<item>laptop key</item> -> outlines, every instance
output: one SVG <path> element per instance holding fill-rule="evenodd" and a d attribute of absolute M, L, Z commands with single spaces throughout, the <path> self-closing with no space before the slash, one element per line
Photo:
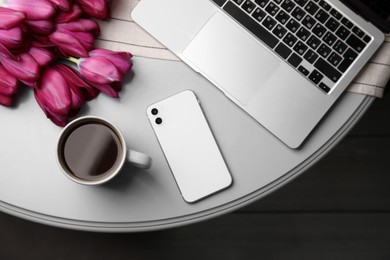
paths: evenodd
<path fill-rule="evenodd" d="M 319 22 L 324 23 L 325 23 L 325 21 L 329 18 L 329 14 L 325 11 L 322 9 L 320 9 L 315 15 L 315 17 Z"/>
<path fill-rule="evenodd" d="M 345 27 L 342 24 L 336 32 L 336 35 L 342 39 L 343 40 L 344 40 L 350 35 L 350 31 Z"/>
<path fill-rule="evenodd" d="M 289 33 L 283 38 L 283 42 L 287 44 L 288 46 L 293 47 L 297 40 L 297 38 L 293 35 L 290 33 Z"/>
<path fill-rule="evenodd" d="M 285 0 L 281 5 L 281 6 L 285 11 L 289 13 L 293 10 L 296 5 L 295 4 L 292 0 Z"/>
<path fill-rule="evenodd" d="M 327 11 L 329 11 L 331 8 L 331 6 L 326 2 L 322 0 L 319 2 L 319 4 L 320 6 Z"/>
<path fill-rule="evenodd" d="M 358 55 L 358 54 L 353 51 L 353 50 L 349 48 L 345 53 L 343 56 L 344 59 L 343 60 L 338 67 L 338 68 L 341 72 L 345 72 L 349 67 L 355 60 Z"/>
<path fill-rule="evenodd" d="M 262 25 L 269 30 L 272 30 L 273 28 L 277 23 L 272 17 L 268 16 L 263 20 Z"/>
<path fill-rule="evenodd" d="M 323 75 L 319 72 L 317 70 L 313 70 L 308 77 L 311 81 L 317 85 L 323 78 Z"/>
<path fill-rule="evenodd" d="M 326 28 L 319 23 L 317 23 L 314 27 L 312 31 L 317 37 L 321 38 L 325 33 L 327 31 Z"/>
<path fill-rule="evenodd" d="M 337 10 L 333 9 L 331 9 L 330 12 L 330 14 L 338 20 L 339 20 L 343 17 L 342 16 Z"/>
<path fill-rule="evenodd" d="M 322 82 L 318 85 L 320 88 L 321 89 L 325 92 L 327 93 L 331 90 L 330 89 L 327 85 Z"/>
<path fill-rule="evenodd" d="M 285 24 L 288 20 L 290 17 L 289 13 L 288 15 L 284 10 L 282 10 L 276 15 L 275 19 L 281 23 L 281 24 Z"/>
<path fill-rule="evenodd" d="M 365 35 L 363 31 L 359 28 L 355 26 L 356 27 L 353 27 L 352 31 L 358 36 L 361 38 Z"/>
<path fill-rule="evenodd" d="M 302 24 L 309 29 L 310 29 L 315 25 L 316 21 L 315 19 L 308 15 L 306 15 L 302 21 Z"/>
<path fill-rule="evenodd" d="M 337 82 L 340 78 L 342 75 L 341 73 L 326 61 L 322 58 L 319 58 L 315 64 L 314 65 L 317 69 L 331 80 L 334 82 Z"/>
<path fill-rule="evenodd" d="M 327 32 L 323 38 L 323 41 L 330 46 L 332 46 L 335 42 L 337 39 L 337 37 L 333 34 L 331 32 Z"/>
<path fill-rule="evenodd" d="M 339 65 L 343 58 L 341 56 L 334 52 L 332 52 L 328 58 L 327 60 L 334 66 L 337 67 Z"/>
<path fill-rule="evenodd" d="M 269 1 L 270 0 L 255 0 L 255 3 L 259 5 L 260 7 L 264 8 L 267 4 Z"/>
<path fill-rule="evenodd" d="M 330 18 L 325 24 L 325 25 L 330 31 L 334 32 L 339 26 L 340 25 L 338 21 L 333 18 Z"/>
<path fill-rule="evenodd" d="M 295 44 L 294 48 L 293 48 L 296 53 L 302 56 L 307 50 L 308 48 L 303 42 L 299 41 Z"/>
<path fill-rule="evenodd" d="M 309 13 L 312 15 L 313 15 L 318 11 L 319 7 L 318 5 L 317 5 L 313 2 L 309 2 L 305 7 L 304 9 Z"/>
<path fill-rule="evenodd" d="M 358 38 L 353 34 L 346 40 L 346 43 L 350 46 L 355 50 L 360 53 L 365 47 L 366 45 L 367 44 Z"/>
<path fill-rule="evenodd" d="M 311 34 L 310 32 L 303 27 L 302 27 L 297 31 L 296 35 L 303 41 L 306 41 Z"/>
<path fill-rule="evenodd" d="M 321 44 L 317 51 L 321 56 L 325 58 L 330 54 L 331 50 L 331 48 L 329 48 L 326 44 L 322 43 L 324 44 Z"/>
<path fill-rule="evenodd" d="M 308 76 L 309 74 L 309 70 L 308 70 L 304 67 L 303 66 L 299 66 L 298 68 L 298 72 L 299 70 L 304 76 Z"/>
<path fill-rule="evenodd" d="M 333 47 L 333 49 L 339 53 L 339 54 L 343 54 L 348 47 L 348 46 L 341 41 L 339 40 L 337 40 Z"/>
<path fill-rule="evenodd" d="M 292 52 L 290 48 L 285 45 L 284 43 L 280 42 L 275 49 L 276 53 L 278 53 L 283 59 L 287 59 Z"/>
<path fill-rule="evenodd" d="M 211 0 L 219 6 L 222 7 L 222 5 L 227 1 L 225 0 Z"/>
<path fill-rule="evenodd" d="M 302 7 L 304 7 L 309 0 L 295 0 L 296 3 Z"/>
<path fill-rule="evenodd" d="M 290 31 L 294 33 L 299 29 L 300 25 L 300 23 L 299 23 L 292 18 L 287 22 L 286 26 Z"/>
<path fill-rule="evenodd" d="M 261 22 L 264 18 L 266 15 L 266 14 L 262 9 L 258 8 L 255 8 L 257 9 L 253 12 L 252 17 L 258 21 L 259 22 Z"/>
<path fill-rule="evenodd" d="M 316 61 L 319 56 L 319 55 L 315 53 L 315 52 L 310 49 L 305 53 L 304 58 L 305 60 L 312 64 Z"/>
<path fill-rule="evenodd" d="M 273 30 L 274 31 L 272 31 L 274 35 L 281 39 L 287 32 L 287 28 L 286 30 L 283 26 L 278 24 Z"/>
<path fill-rule="evenodd" d="M 316 36 L 312 35 L 308 40 L 307 43 L 312 49 L 316 50 L 321 43 L 321 39 L 320 41 Z"/>
<path fill-rule="evenodd" d="M 273 16 L 278 12 L 279 8 L 275 3 L 271 2 L 270 2 L 265 9 L 267 13 L 268 12 L 271 16 Z"/>
<path fill-rule="evenodd" d="M 303 59 L 296 54 L 294 53 L 292 53 L 292 54 L 288 60 L 288 61 L 293 67 L 297 67 L 302 61 Z"/>
<path fill-rule="evenodd" d="M 353 27 L 353 23 L 351 21 L 344 17 L 343 19 L 342 17 L 341 23 L 349 29 L 351 29 Z"/>
<path fill-rule="evenodd" d="M 254 10 L 256 6 L 252 1 L 248 0 L 246 0 L 242 6 L 241 5 L 242 9 L 243 9 L 248 13 L 250 14 Z"/>
<path fill-rule="evenodd" d="M 237 5 L 241 5 L 244 1 L 245 0 L 233 0 Z"/>
<path fill-rule="evenodd" d="M 279 42 L 277 38 L 269 32 L 266 29 L 251 18 L 243 11 L 241 9 L 231 2 L 227 2 L 227 3 L 223 8 L 224 10 L 240 23 L 257 37 L 263 42 L 271 48 L 273 49 L 277 44 Z"/>
<path fill-rule="evenodd" d="M 306 13 L 306 12 L 299 7 L 297 6 L 291 14 L 293 17 L 299 21 L 302 20 Z"/>

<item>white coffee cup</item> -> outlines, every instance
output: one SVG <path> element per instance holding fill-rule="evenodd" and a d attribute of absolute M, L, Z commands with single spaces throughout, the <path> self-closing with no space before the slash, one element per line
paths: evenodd
<path fill-rule="evenodd" d="M 151 157 L 143 153 L 128 149 L 124 138 L 119 129 L 105 119 L 94 116 L 85 116 L 77 119 L 69 123 L 62 131 L 58 140 L 57 147 L 57 157 L 59 166 L 63 172 L 68 178 L 77 183 L 87 185 L 97 185 L 105 183 L 115 177 L 121 170 L 125 164 L 127 162 L 139 168 L 146 169 L 151 167 Z"/>

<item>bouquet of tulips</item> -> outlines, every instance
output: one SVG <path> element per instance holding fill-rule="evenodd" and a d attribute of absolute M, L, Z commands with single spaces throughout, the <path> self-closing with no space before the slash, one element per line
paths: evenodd
<path fill-rule="evenodd" d="M 132 67 L 131 54 L 126 52 L 118 52 L 102 49 L 94 49 L 94 41 L 100 32 L 99 24 L 93 19 L 105 20 L 109 18 L 109 0 L 0 0 L 0 104 L 4 106 L 13 106 L 19 86 L 28 86 L 33 90 L 36 101 L 50 120 L 60 126 L 66 125 L 70 117 L 76 115 L 84 104 L 102 92 L 116 99 L 120 90 L 122 78 Z M 65 60 L 77 63 L 77 69 L 66 64 L 70 62 L 61 62 Z"/>

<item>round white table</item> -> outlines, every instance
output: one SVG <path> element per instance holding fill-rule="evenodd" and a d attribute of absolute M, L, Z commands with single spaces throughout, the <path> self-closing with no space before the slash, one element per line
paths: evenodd
<path fill-rule="evenodd" d="M 36 103 L 31 90 L 27 89 L 20 94 L 15 108 L 0 107 L 0 116 L 2 123 L 0 129 L 0 210 L 9 214 L 33 221 L 55 226 L 80 230 L 111 232 L 130 232 L 162 229 L 201 221 L 233 211 L 265 196 L 296 177 L 326 154 L 353 126 L 370 106 L 374 98 L 346 92 L 311 135 L 301 149 L 294 150 L 287 147 L 235 105 L 210 83 L 181 62 L 156 60 L 136 57 L 132 74 L 125 80 L 120 99 L 116 100 L 102 94 L 96 99 L 88 103 L 79 115 L 96 115 L 108 119 L 121 129 L 130 147 L 153 156 L 153 167 L 148 170 L 138 170 L 128 165 L 113 181 L 101 186 L 89 187 L 74 183 L 64 176 L 57 165 L 55 154 L 57 138 L 61 130 L 47 119 Z M 173 177 L 146 116 L 146 106 L 185 89 L 192 89 L 200 100 L 203 110 L 233 177 L 233 185 L 225 190 L 194 204 L 188 204 L 182 199 Z"/>

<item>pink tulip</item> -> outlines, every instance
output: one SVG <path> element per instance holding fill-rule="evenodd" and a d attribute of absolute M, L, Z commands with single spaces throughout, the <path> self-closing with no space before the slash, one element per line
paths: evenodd
<path fill-rule="evenodd" d="M 8 96 L 12 96 L 17 92 L 18 86 L 18 82 L 16 78 L 8 73 L 8 72 L 4 67 L 0 65 L 0 95 Z"/>
<path fill-rule="evenodd" d="M 40 86 L 34 90 L 35 97 L 38 103 L 45 112 L 48 117 L 52 116 L 57 119 L 56 115 L 60 116 L 65 117 L 69 114 L 71 103 L 71 95 L 70 90 L 65 78 L 56 70 L 48 66 L 43 72 Z"/>
<path fill-rule="evenodd" d="M 69 118 L 77 114 L 86 101 L 96 97 L 99 92 L 84 81 L 76 71 L 65 65 L 60 63 L 58 63 L 51 67 L 47 67 L 44 71 L 41 78 L 41 85 L 34 90 L 36 100 L 48 118 L 58 125 L 63 127 L 68 122 Z"/>
<path fill-rule="evenodd" d="M 16 55 L 16 59 L 9 59 L 0 57 L 0 61 L 4 67 L 11 75 L 15 77 L 19 80 L 29 82 L 34 82 L 38 79 L 39 75 L 39 71 L 40 69 L 38 64 L 32 56 L 28 53 L 23 53 L 17 56 Z"/>
<path fill-rule="evenodd" d="M 21 0 L 5 0 L 5 6 L 12 9 L 25 13 L 27 19 L 32 20 L 47 20 L 52 18 L 52 17 L 55 13 L 55 8 L 53 4 L 48 0 L 35 0 L 31 1 Z"/>
<path fill-rule="evenodd" d="M 44 67 L 51 63 L 54 59 L 54 53 L 47 48 L 40 47 L 38 46 L 34 46 L 34 42 L 33 45 L 28 52 L 35 60 L 38 64 L 40 67 Z"/>
<path fill-rule="evenodd" d="M 50 2 L 60 9 L 65 11 L 69 11 L 71 8 L 71 1 L 69 0 L 50 0 Z"/>
<path fill-rule="evenodd" d="M 13 98 L 9 96 L 3 95 L 0 94 L 0 105 L 7 106 L 12 106 L 13 104 Z"/>
<path fill-rule="evenodd" d="M 56 29 L 49 37 L 50 41 L 57 46 L 60 51 L 67 55 L 79 57 L 87 57 L 89 52 L 94 46 L 95 37 L 99 34 L 100 30 L 99 26 L 96 22 L 83 19 L 78 19 L 78 20 L 67 23 L 58 24 Z"/>
<path fill-rule="evenodd" d="M 83 95 L 84 99 L 88 101 L 93 99 L 94 98 L 99 94 L 98 90 L 94 88 L 85 81 L 82 78 L 79 72 L 72 68 L 63 64 L 59 63 L 57 63 L 56 65 L 55 63 L 55 68 L 65 77 L 70 85 L 75 86 L 80 90 Z"/>
<path fill-rule="evenodd" d="M 54 25 L 52 20 L 25 20 L 25 22 L 24 23 L 29 30 L 30 33 L 42 35 L 47 35 L 54 31 Z"/>
<path fill-rule="evenodd" d="M 16 49 L 20 48 L 23 44 L 24 36 L 23 38 L 23 33 L 21 27 L 12 27 L 14 28 L 6 29 L 0 29 L 0 43 L 9 49 Z"/>
<path fill-rule="evenodd" d="M 110 10 L 108 5 L 109 1 L 103 0 L 76 0 L 76 2 L 80 4 L 81 9 L 90 17 L 99 19 L 104 20 L 108 19 L 110 15 Z"/>
<path fill-rule="evenodd" d="M 14 10 L 8 8 L 0 7 L 0 29 L 9 29 L 18 25 L 25 19 L 25 14 L 22 12 L 21 12 Z"/>
<path fill-rule="evenodd" d="M 82 14 L 82 11 L 78 4 L 73 4 L 70 9 L 71 10 L 67 11 L 59 10 L 55 18 L 55 22 L 58 24 L 63 23 L 67 23 L 73 21 L 74 21 L 80 18 Z"/>
<path fill-rule="evenodd" d="M 14 54 L 10 52 L 10 50 L 0 43 L 0 63 L 2 59 L 9 59 L 16 60 L 18 59 Z"/>
<path fill-rule="evenodd" d="M 79 18 L 81 19 L 79 19 L 66 23 L 61 23 L 57 24 L 57 29 L 61 31 L 81 32 L 85 32 L 90 33 L 95 37 L 99 36 L 100 32 L 100 27 L 98 23 L 92 20 Z"/>
<path fill-rule="evenodd" d="M 101 49 L 95 49 L 89 53 L 90 57 L 84 58 L 79 59 L 78 66 L 83 77 L 84 77 L 90 81 L 99 84 L 110 84 L 113 82 L 122 80 L 124 74 L 125 74 L 131 69 L 132 65 L 131 59 L 132 55 L 130 53 L 122 52 L 115 52 L 107 50 Z"/>
<path fill-rule="evenodd" d="M 133 57 L 131 53 L 127 52 L 115 52 L 110 50 L 104 49 L 95 49 L 89 52 L 89 57 L 102 57 L 106 59 L 111 61 L 116 67 L 122 75 L 123 75 L 129 72 L 132 67 L 133 63 L 129 60 Z"/>

